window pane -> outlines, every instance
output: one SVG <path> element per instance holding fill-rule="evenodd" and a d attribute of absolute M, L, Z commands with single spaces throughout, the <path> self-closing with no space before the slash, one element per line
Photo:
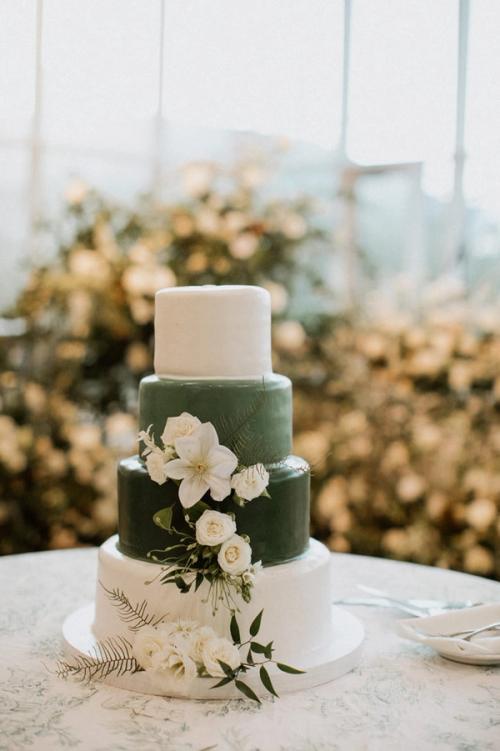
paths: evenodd
<path fill-rule="evenodd" d="M 158 98 L 160 1 L 120 0 L 45 0 L 43 59 L 44 69 L 44 94 L 43 123 L 44 137 L 48 142 L 86 147 L 146 152 L 151 148 L 151 119 L 155 112 Z"/>
<path fill-rule="evenodd" d="M 467 92 L 465 147 L 467 157 L 464 186 L 467 202 L 481 208 L 492 217 L 500 217 L 500 53 L 499 37 L 500 31 L 500 5 L 497 0 L 474 0 L 471 6 Z"/>
<path fill-rule="evenodd" d="M 0 9 L 0 138 L 20 139 L 26 137 L 29 133 L 34 103 L 35 57 L 35 23 L 36 3 L 32 0 L 1 0 Z"/>
<path fill-rule="evenodd" d="M 204 3 L 194 0 L 170 0 L 166 5 L 166 49 L 164 115 L 169 120 L 218 128 L 252 130 L 264 133 L 281 134 L 331 147 L 338 141 L 340 120 L 343 24 L 343 0 L 299 0 L 271 3 L 265 0 L 242 3 L 231 0 L 214 0 Z"/>
<path fill-rule="evenodd" d="M 429 160 L 441 160 L 453 151 L 455 127 L 456 65 L 458 16 L 458 0 L 406 0 L 402 3 L 395 0 L 353 0 L 352 13 L 351 70 L 349 93 L 349 116 L 348 151 L 351 158 L 363 164 Z"/>

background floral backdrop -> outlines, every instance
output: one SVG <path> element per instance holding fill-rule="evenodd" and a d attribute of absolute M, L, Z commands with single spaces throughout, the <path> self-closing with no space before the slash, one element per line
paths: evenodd
<path fill-rule="evenodd" d="M 60 246 L 52 263 L 33 269 L 14 307 L 6 313 L 0 388 L 0 550 L 3 554 L 102 542 L 116 527 L 115 465 L 118 458 L 136 451 L 136 404 L 139 379 L 152 370 L 153 297 L 157 288 L 179 284 L 252 283 L 264 285 L 272 296 L 275 369 L 292 377 L 295 391 L 295 450 L 313 465 L 313 532 L 334 550 L 386 556 L 500 576 L 500 421 L 500 339 L 497 310 L 451 292 L 412 310 L 389 311 L 380 291 L 361 308 L 339 306 L 321 271 L 326 258 L 340 252 L 324 227 L 325 206 L 304 199 L 278 200 L 266 197 L 262 163 L 244 160 L 224 169 L 210 162 L 187 165 L 179 175 L 185 196 L 165 204 L 145 197 L 132 206 L 110 202 L 79 181 L 69 185 L 64 213 L 52 229 Z"/>
<path fill-rule="evenodd" d="M 273 298 L 274 368 L 295 380 L 295 449 L 313 463 L 313 531 L 334 549 L 416 560 L 498 577 L 500 573 L 500 380 L 500 198 L 499 9 L 498 0 L 295 0 L 287 3 L 181 0 L 2 0 L 0 16 L 0 554 L 101 542 L 116 525 L 115 462 L 135 450 L 137 384 L 151 369 L 153 295 L 157 287 L 190 283 L 250 282 L 267 286 Z"/>

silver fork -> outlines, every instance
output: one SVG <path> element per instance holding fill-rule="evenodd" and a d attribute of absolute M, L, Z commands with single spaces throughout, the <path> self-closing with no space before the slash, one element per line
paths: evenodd
<path fill-rule="evenodd" d="M 458 638 L 459 638 L 465 641 L 469 641 L 475 636 L 481 633 L 489 631 L 496 631 L 500 630 L 500 622 L 496 622 L 492 623 L 485 626 L 473 629 L 468 629 L 452 633 L 444 634 L 428 634 L 429 637 Z"/>

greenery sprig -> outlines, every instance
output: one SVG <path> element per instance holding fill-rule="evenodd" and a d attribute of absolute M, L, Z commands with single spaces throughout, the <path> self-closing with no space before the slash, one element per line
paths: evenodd
<path fill-rule="evenodd" d="M 261 682 L 265 689 L 274 696 L 279 698 L 267 669 L 266 665 L 273 664 L 281 671 L 289 674 L 302 675 L 305 671 L 274 660 L 273 655 L 274 650 L 272 641 L 264 645 L 254 639 L 259 634 L 263 613 L 262 609 L 252 622 L 249 628 L 249 637 L 246 641 L 241 640 L 240 630 L 234 611 L 230 623 L 230 632 L 234 643 L 240 650 L 247 648 L 247 653 L 245 658 L 237 668 L 233 669 L 224 662 L 219 661 L 220 666 L 224 673 L 224 678 L 211 687 L 215 689 L 233 682 L 236 689 L 249 699 L 260 703 L 260 699 L 250 686 L 241 680 L 241 676 L 252 670 L 258 669 Z"/>
<path fill-rule="evenodd" d="M 160 616 L 147 612 L 147 600 L 133 604 L 120 588 L 115 588 L 109 589 L 99 580 L 100 585 L 106 593 L 112 605 L 117 608 L 119 617 L 122 622 L 126 623 L 130 631 L 135 632 L 139 631 L 142 627 L 147 626 L 156 627 L 165 620 L 167 613 Z"/>
<path fill-rule="evenodd" d="M 164 566 L 159 578 L 162 584 L 174 584 L 183 594 L 192 590 L 196 592 L 206 580 L 210 586 L 205 602 L 211 602 L 213 615 L 219 604 L 223 604 L 230 611 L 240 611 L 234 595 L 240 595 L 244 602 L 250 602 L 251 596 L 252 581 L 243 574 L 239 575 L 229 574 L 220 568 L 217 558 L 221 546 L 203 546 L 198 543 L 196 537 L 196 520 L 211 507 L 201 501 L 186 511 L 184 517 L 185 529 L 180 530 L 173 526 L 173 507 L 167 507 L 156 512 L 153 518 L 155 524 L 177 538 L 177 542 L 163 549 L 149 551 L 148 557 Z M 242 535 L 245 540 L 250 541 L 246 536 Z"/>
<path fill-rule="evenodd" d="M 73 662 L 62 660 L 58 661 L 56 671 L 57 676 L 64 679 L 71 677 L 81 682 L 88 683 L 95 679 L 104 680 L 111 674 L 115 674 L 119 677 L 127 673 L 143 672 L 143 669 L 131 652 L 132 646 L 129 641 L 120 636 L 108 638 L 97 643 L 93 648 L 90 654 L 79 654 L 75 656 Z"/>

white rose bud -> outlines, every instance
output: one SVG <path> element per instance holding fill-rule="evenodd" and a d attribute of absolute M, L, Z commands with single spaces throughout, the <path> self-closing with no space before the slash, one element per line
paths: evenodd
<path fill-rule="evenodd" d="M 161 453 L 151 452 L 146 459 L 146 466 L 151 479 L 155 482 L 160 485 L 164 484 L 168 479 L 166 471 L 165 472 L 166 458 Z"/>
<path fill-rule="evenodd" d="M 184 411 L 181 415 L 174 417 L 169 417 L 166 422 L 161 438 L 165 446 L 172 446 L 177 438 L 184 437 L 191 435 L 200 427 L 201 423 L 199 419 Z"/>
<path fill-rule="evenodd" d="M 266 488 L 269 483 L 269 474 L 263 464 L 259 463 L 251 466 L 238 473 L 234 474 L 231 480 L 231 485 L 238 496 L 248 501 L 260 496 Z"/>
<path fill-rule="evenodd" d="M 227 514 L 212 510 L 205 510 L 196 523 L 196 540 L 200 545 L 213 546 L 220 545 L 231 537 L 236 531 L 236 525 L 232 517 Z"/>
<path fill-rule="evenodd" d="M 238 650 L 235 645 L 228 640 L 223 638 L 212 638 L 205 643 L 202 652 L 203 663 L 209 675 L 213 677 L 222 677 L 225 675 L 219 663 L 221 661 L 228 665 L 230 668 L 235 669 L 241 664 L 241 659 Z"/>
<path fill-rule="evenodd" d="M 229 539 L 223 543 L 218 555 L 218 562 L 221 569 L 225 572 L 234 575 L 239 575 L 248 569 L 251 563 L 251 555 L 252 553 L 250 545 L 240 536 L 235 534 Z"/>

